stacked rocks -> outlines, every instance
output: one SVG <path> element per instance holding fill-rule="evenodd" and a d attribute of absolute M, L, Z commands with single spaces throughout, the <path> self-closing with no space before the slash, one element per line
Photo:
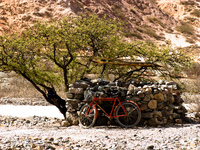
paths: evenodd
<path fill-rule="evenodd" d="M 187 111 L 183 105 L 182 104 L 183 100 L 182 100 L 180 91 L 178 90 L 180 89 L 177 83 L 173 82 L 166 82 L 166 83 L 162 81 L 163 82 L 152 84 L 146 84 L 142 86 L 137 86 L 133 84 L 130 84 L 128 88 L 127 97 L 137 103 L 141 110 L 142 114 L 142 122 L 140 123 L 147 124 L 153 126 L 164 125 L 168 123 L 181 123 L 187 119 L 185 116 Z"/>
<path fill-rule="evenodd" d="M 124 87 L 125 85 L 125 83 L 112 82 L 101 79 L 96 79 L 92 80 L 85 78 L 86 79 L 78 80 L 74 83 L 69 86 L 70 87 L 68 92 L 67 93 L 67 103 L 68 111 L 71 112 L 75 112 L 80 109 L 81 105 L 82 104 L 89 100 L 91 101 L 92 99 L 92 97 L 90 97 L 90 99 L 87 98 L 87 92 L 88 90 L 92 92 L 92 96 L 99 97 L 111 97 L 117 94 L 117 96 L 125 98 L 128 88 Z"/>
<path fill-rule="evenodd" d="M 84 92 L 87 93 L 88 87 L 93 94 L 92 96 L 99 97 L 112 97 L 117 96 L 121 100 L 129 100 L 133 101 L 138 104 L 141 110 L 142 114 L 141 124 L 147 124 L 153 126 L 164 125 L 168 123 L 182 123 L 186 118 L 186 112 L 187 112 L 185 108 L 182 104 L 183 101 L 181 97 L 180 89 L 177 83 L 173 82 L 166 82 L 162 81 L 155 83 L 151 83 L 141 82 L 137 85 L 134 81 L 128 82 L 130 83 L 114 82 L 106 81 L 102 79 L 92 80 L 86 79 L 82 79 L 84 80 L 79 80 L 74 83 L 70 85 L 69 91 L 67 94 L 67 98 L 68 110 L 75 113 L 79 110 L 82 105 L 88 98 L 84 97 Z"/>
<path fill-rule="evenodd" d="M 79 105 L 84 99 L 84 91 L 89 87 L 93 84 L 92 83 L 90 79 L 84 78 L 86 79 L 78 80 L 74 83 L 69 85 L 69 91 L 67 93 L 67 103 L 68 111 L 71 112 L 75 112 L 79 109 Z"/>

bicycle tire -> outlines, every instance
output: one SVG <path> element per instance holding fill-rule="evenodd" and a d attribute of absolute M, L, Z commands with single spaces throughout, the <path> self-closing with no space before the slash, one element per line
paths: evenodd
<path fill-rule="evenodd" d="M 95 124 L 97 116 L 97 110 L 95 105 L 93 104 L 92 103 L 91 107 L 89 111 L 89 113 L 87 116 L 86 113 L 87 113 L 90 106 L 89 104 L 84 104 L 86 105 L 83 105 L 80 111 L 79 116 L 79 126 L 83 128 L 89 128 L 93 126 Z"/>
<path fill-rule="evenodd" d="M 141 118 L 141 112 L 137 105 L 133 103 L 129 102 L 124 102 L 122 103 L 120 104 L 122 105 L 118 105 L 116 109 L 115 114 L 116 116 L 121 115 L 125 114 L 124 113 L 124 111 L 122 107 L 123 106 L 127 112 L 127 116 L 120 117 L 116 117 L 116 121 L 120 126 L 128 128 L 135 126 L 140 122 Z"/>

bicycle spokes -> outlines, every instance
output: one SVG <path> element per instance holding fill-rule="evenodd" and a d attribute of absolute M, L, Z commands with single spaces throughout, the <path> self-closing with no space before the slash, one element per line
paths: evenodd
<path fill-rule="evenodd" d="M 96 120 L 96 116 L 97 112 L 95 107 L 94 105 L 90 105 L 86 104 L 81 108 L 80 112 L 79 119 L 80 126 L 84 128 L 88 128 L 94 125 Z"/>
<path fill-rule="evenodd" d="M 120 116 L 120 115 L 124 114 L 124 110 L 128 113 L 125 116 L 117 117 L 116 120 L 121 126 L 126 127 L 130 127 L 134 126 L 138 124 L 141 118 L 141 113 L 137 106 L 133 103 L 129 102 L 125 102 L 123 103 L 116 108 L 116 116 Z"/>

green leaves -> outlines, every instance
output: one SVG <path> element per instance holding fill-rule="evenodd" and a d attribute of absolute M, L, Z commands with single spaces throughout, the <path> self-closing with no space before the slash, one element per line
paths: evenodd
<path fill-rule="evenodd" d="M 174 50 L 169 47 L 159 47 L 150 42 L 140 42 L 136 41 L 131 43 L 123 41 L 123 35 L 121 25 L 116 20 L 112 20 L 104 16 L 104 18 L 100 18 L 95 15 L 81 15 L 76 17 L 68 17 L 49 23 L 41 23 L 39 22 L 25 31 L 19 34 L 3 35 L 5 36 L 0 37 L 0 64 L 2 69 L 14 71 L 20 74 L 28 80 L 38 89 L 51 87 L 55 85 L 64 85 L 67 91 L 70 83 L 74 82 L 74 80 L 79 79 L 90 73 L 101 74 L 103 78 L 110 74 L 113 74 L 119 78 L 135 77 L 142 76 L 147 72 L 154 69 L 158 70 L 161 68 L 134 66 L 121 66 L 108 64 L 113 60 L 128 58 L 130 60 L 122 60 L 132 62 L 137 60 L 139 57 L 148 63 L 157 63 L 168 67 L 170 72 L 172 70 L 178 71 L 190 64 L 190 58 L 183 53 Z M 93 58 L 97 58 L 101 61 L 108 62 L 107 64 L 103 64 L 94 63 Z"/>

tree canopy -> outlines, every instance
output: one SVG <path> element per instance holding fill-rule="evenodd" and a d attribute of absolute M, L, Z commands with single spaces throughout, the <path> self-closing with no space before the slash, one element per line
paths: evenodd
<path fill-rule="evenodd" d="M 43 94 L 44 98 L 49 101 L 47 93 L 50 89 L 56 89 L 54 87 L 64 85 L 67 92 L 70 83 L 74 82 L 75 80 L 83 78 L 86 74 L 91 73 L 99 74 L 102 78 L 109 74 L 114 74 L 117 79 L 121 79 L 136 78 L 143 75 L 148 71 L 156 70 L 166 75 L 170 75 L 172 70 L 175 72 L 179 71 L 190 64 L 190 58 L 180 51 L 176 51 L 168 47 L 159 47 L 154 44 L 146 42 L 127 42 L 123 37 L 123 31 L 120 24 L 115 20 L 108 19 L 107 17 L 101 18 L 95 15 L 81 15 L 76 17 L 69 17 L 48 23 L 43 23 L 39 22 L 26 30 L 19 33 L 14 33 L 7 35 L 2 35 L 0 38 L 0 67 L 2 71 L 13 71 L 27 79 L 39 92 Z M 150 66 L 140 65 L 133 66 L 127 65 L 114 65 L 114 62 L 127 63 L 134 63 L 138 58 L 142 58 L 146 64 L 151 64 Z"/>

